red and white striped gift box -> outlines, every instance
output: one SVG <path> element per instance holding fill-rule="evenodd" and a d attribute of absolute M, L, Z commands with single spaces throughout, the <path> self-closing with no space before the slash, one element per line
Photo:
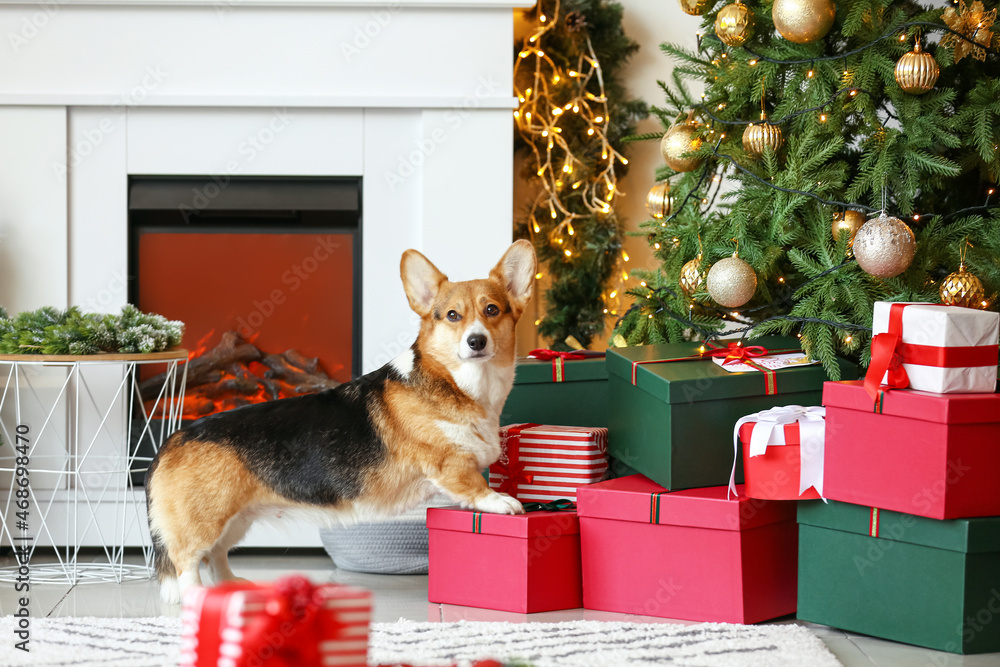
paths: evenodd
<path fill-rule="evenodd" d="M 555 426 L 531 424 L 518 424 L 501 428 L 502 459 L 490 467 L 489 481 L 491 488 L 507 493 L 524 502 L 547 502 L 565 498 L 576 502 L 576 490 L 580 486 L 602 481 L 608 467 L 607 456 L 607 429 L 595 427 Z"/>
<path fill-rule="evenodd" d="M 248 583 L 230 583 L 212 588 L 193 588 L 185 593 L 182 614 L 182 647 L 179 667 L 366 667 L 369 626 L 371 611 L 371 593 L 364 589 L 332 584 L 314 586 L 303 577 L 292 576 L 268 585 Z"/>

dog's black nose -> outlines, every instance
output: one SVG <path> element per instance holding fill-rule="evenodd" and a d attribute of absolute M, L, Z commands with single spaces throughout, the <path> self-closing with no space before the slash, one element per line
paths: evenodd
<path fill-rule="evenodd" d="M 467 341 L 470 348 L 477 352 L 482 350 L 486 347 L 487 341 L 486 336 L 482 334 L 474 334 L 469 336 Z"/>

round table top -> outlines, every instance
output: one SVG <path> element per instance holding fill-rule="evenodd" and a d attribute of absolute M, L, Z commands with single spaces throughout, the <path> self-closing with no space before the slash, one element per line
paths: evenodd
<path fill-rule="evenodd" d="M 32 354 L 0 355 L 0 362 L 95 362 L 118 361 L 163 361 L 184 360 L 188 358 L 189 352 L 181 347 L 169 350 L 153 353 L 101 353 L 89 355 L 54 355 Z"/>

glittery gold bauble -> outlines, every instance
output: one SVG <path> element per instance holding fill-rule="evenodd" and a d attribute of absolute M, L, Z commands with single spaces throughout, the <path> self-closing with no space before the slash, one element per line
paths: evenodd
<path fill-rule="evenodd" d="M 857 211 L 849 209 L 842 213 L 838 212 L 833 215 L 832 232 L 834 240 L 838 241 L 843 233 L 849 233 L 849 245 L 853 244 L 856 235 L 861 226 L 865 224 L 866 220 L 863 214 Z"/>
<path fill-rule="evenodd" d="M 960 264 L 959 269 L 945 278 L 940 287 L 941 304 L 980 309 L 984 307 L 985 291 L 981 280 L 974 274 L 966 270 L 964 264 Z"/>
<path fill-rule="evenodd" d="M 656 184 L 651 188 L 647 196 L 646 205 L 647 211 L 649 215 L 656 219 L 661 219 L 670 214 L 672 205 L 672 199 L 670 193 L 670 184 L 667 180 Z"/>
<path fill-rule="evenodd" d="M 915 254 L 916 244 L 914 235 L 910 228 L 898 218 L 888 216 L 883 212 L 878 217 L 868 220 L 856 234 L 853 249 L 854 255 L 862 269 L 874 277 L 885 278 L 897 276 L 908 268 Z"/>
<path fill-rule="evenodd" d="M 751 10 L 743 4 L 736 2 L 725 7 L 717 14 L 715 22 L 715 31 L 720 40 L 727 45 L 733 47 L 741 46 L 752 38 L 754 31 L 754 16 Z"/>
<path fill-rule="evenodd" d="M 695 122 L 678 122 L 671 126 L 662 137 L 660 146 L 661 152 L 668 166 L 676 172 L 687 172 L 695 170 L 701 165 L 703 158 L 698 156 L 681 157 L 686 153 L 698 150 L 703 142 L 696 134 L 698 127 Z"/>
<path fill-rule="evenodd" d="M 706 8 L 710 0 L 679 0 L 680 7 L 686 14 L 693 15 L 702 15 Z"/>
<path fill-rule="evenodd" d="M 931 90 L 936 82 L 940 72 L 939 67 L 934 57 L 929 53 L 922 51 L 921 46 L 918 40 L 911 52 L 904 54 L 897 63 L 895 69 L 895 79 L 904 92 L 912 94 L 923 94 Z"/>
<path fill-rule="evenodd" d="M 679 282 L 682 291 L 689 297 L 701 289 L 706 272 L 701 269 L 702 258 L 699 254 L 699 256 L 685 263 L 682 267 Z"/>
<path fill-rule="evenodd" d="M 776 29 L 783 38 L 789 41 L 800 44 L 813 42 L 822 38 L 828 33 L 833 24 L 836 14 L 836 8 L 833 0 L 775 0 L 772 9 L 772 18 Z"/>
<path fill-rule="evenodd" d="M 743 132 L 742 143 L 745 151 L 755 158 L 761 156 L 768 147 L 775 152 L 781 147 L 783 140 L 782 132 L 779 126 L 770 124 L 765 113 L 761 113 L 761 122 L 749 124 Z"/>
<path fill-rule="evenodd" d="M 754 295 L 757 284 L 757 277 L 751 266 L 735 254 L 730 257 L 722 259 L 715 263 L 708 272 L 707 279 L 707 289 L 710 296 L 720 305 L 727 308 L 733 308 L 741 306 L 748 302 Z"/>

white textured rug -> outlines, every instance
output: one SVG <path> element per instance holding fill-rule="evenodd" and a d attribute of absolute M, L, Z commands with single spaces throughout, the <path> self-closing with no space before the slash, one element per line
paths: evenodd
<path fill-rule="evenodd" d="M 794 625 L 747 626 L 723 624 L 678 625 L 585 621 L 558 623 L 424 623 L 408 622 L 373 624 L 369 660 L 372 665 L 400 662 L 423 666 L 442 665 L 478 659 L 520 660 L 536 667 L 645 667 L 661 665 L 759 667 L 837 667 L 840 663 L 808 629 Z M 13 617 L 0 617 L 0 637 L 4 638 L 0 659 L 2 665 L 40 667 L 73 666 L 86 667 L 175 667 L 179 656 L 180 619 L 169 618 L 105 619 L 93 618 L 32 619 L 30 654 L 13 649 Z"/>

